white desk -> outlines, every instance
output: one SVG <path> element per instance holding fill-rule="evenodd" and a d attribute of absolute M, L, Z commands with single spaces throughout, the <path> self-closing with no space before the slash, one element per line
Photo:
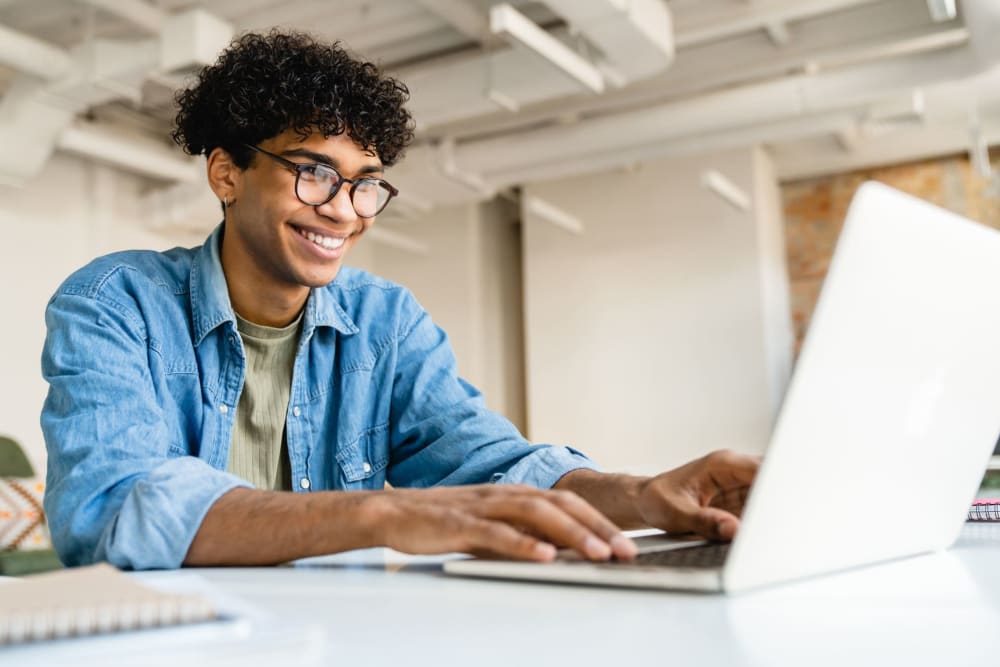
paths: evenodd
<path fill-rule="evenodd" d="M 440 559 L 407 557 L 383 550 L 369 550 L 301 562 L 292 567 L 195 570 L 222 592 L 236 596 L 303 630 L 310 639 L 305 655 L 297 656 L 297 639 L 287 636 L 276 662 L 275 653 L 234 660 L 232 664 L 406 665 L 619 665 L 637 659 L 665 665 L 791 665 L 879 665 L 1000 665 L 1000 524 L 967 524 L 959 543 L 949 551 L 733 597 L 456 579 L 441 574 Z M 45 650 L 40 645 L 32 655 L 44 665 Z M 185 655 L 184 667 L 191 667 L 199 661 Z"/>

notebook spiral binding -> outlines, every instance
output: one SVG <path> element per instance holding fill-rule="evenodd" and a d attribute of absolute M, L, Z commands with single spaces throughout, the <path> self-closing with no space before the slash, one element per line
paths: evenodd
<path fill-rule="evenodd" d="M 0 645 L 103 634 L 176 625 L 197 622 L 214 618 L 214 611 L 210 603 L 190 600 L 163 600 L 156 602 L 147 602 L 131 605 L 108 605 L 71 609 L 49 609 L 19 614 L 15 613 L 0 619 Z"/>
<path fill-rule="evenodd" d="M 974 502 L 969 509 L 968 516 L 968 521 L 1000 521 L 1000 499 L 993 499 L 989 500 L 979 500 Z"/>
<path fill-rule="evenodd" d="M 164 593 L 142 585 L 107 564 L 98 565 L 68 569 L 9 581 L 0 586 L 0 646 L 68 637 L 79 637 L 192 623 L 218 618 L 212 602 L 197 595 Z"/>

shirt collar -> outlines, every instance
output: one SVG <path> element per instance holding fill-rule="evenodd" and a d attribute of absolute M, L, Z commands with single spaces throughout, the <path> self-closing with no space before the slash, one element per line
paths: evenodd
<path fill-rule="evenodd" d="M 219 224 L 195 256 L 190 273 L 190 296 L 195 345 L 199 345 L 207 334 L 225 322 L 231 322 L 234 328 L 236 324 L 235 314 L 230 301 L 227 285 L 221 262 L 221 243 L 224 232 L 224 224 Z M 335 299 L 329 288 L 312 289 L 306 303 L 303 330 L 304 334 L 319 326 L 329 326 L 346 335 L 359 333 L 359 329 Z"/>

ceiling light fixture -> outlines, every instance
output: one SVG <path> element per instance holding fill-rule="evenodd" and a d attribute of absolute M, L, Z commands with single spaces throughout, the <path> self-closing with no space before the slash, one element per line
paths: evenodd
<path fill-rule="evenodd" d="M 712 169 L 704 171 L 701 176 L 701 183 L 703 187 L 712 192 L 737 209 L 746 212 L 751 210 L 752 202 L 750 196 L 739 186 L 719 171 Z"/>
<path fill-rule="evenodd" d="M 932 17 L 935 22 L 942 22 L 952 20 L 957 17 L 957 4 L 956 0 L 927 0 L 928 8 Z"/>
<path fill-rule="evenodd" d="M 583 234 L 585 229 L 581 220 L 576 216 L 536 196 L 531 195 L 524 199 L 525 210 L 558 227 L 575 234 Z"/>

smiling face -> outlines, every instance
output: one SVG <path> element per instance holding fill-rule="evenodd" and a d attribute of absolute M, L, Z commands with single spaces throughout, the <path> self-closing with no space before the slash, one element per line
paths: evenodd
<path fill-rule="evenodd" d="M 375 220 L 357 216 L 350 198 L 350 184 L 345 184 L 331 200 L 319 206 L 303 204 L 295 194 L 296 171 L 261 154 L 255 154 L 249 168 L 241 170 L 230 162 L 227 155 L 214 152 L 209 161 L 210 182 L 220 199 L 229 198 L 222 250 L 222 261 L 233 305 L 240 315 L 257 323 L 274 326 L 293 320 L 304 304 L 310 288 L 326 286 L 336 277 L 345 256 Z M 331 166 L 345 178 L 382 176 L 382 164 L 376 156 L 364 150 L 345 134 L 327 137 L 315 132 L 304 139 L 296 131 L 289 130 L 260 143 L 260 148 L 297 163 L 322 163 Z"/>

